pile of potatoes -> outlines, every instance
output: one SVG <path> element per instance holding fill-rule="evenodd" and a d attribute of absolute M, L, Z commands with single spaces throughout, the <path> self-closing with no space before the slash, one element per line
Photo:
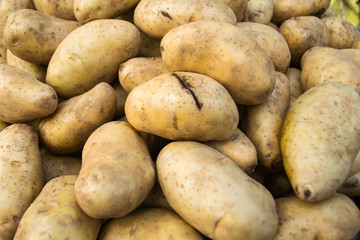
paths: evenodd
<path fill-rule="evenodd" d="M 316 239 L 347 240 L 355 239 L 360 230 L 360 210 L 357 200 L 360 195 L 360 34 L 357 28 L 338 16 L 330 6 L 330 0 L 201 0 L 122 0 L 1 0 L 0 8 L 0 240 L 85 239 L 184 239 L 245 240 Z"/>

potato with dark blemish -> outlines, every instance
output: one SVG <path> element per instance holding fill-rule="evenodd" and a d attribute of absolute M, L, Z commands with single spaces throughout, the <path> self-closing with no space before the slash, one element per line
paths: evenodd
<path fill-rule="evenodd" d="M 338 82 L 323 82 L 310 89 L 297 98 L 289 109 L 286 115 L 283 126 L 281 140 L 281 149 L 283 160 L 284 168 L 294 191 L 299 198 L 306 201 L 315 202 L 324 200 L 332 196 L 343 183 L 347 177 L 358 152 L 360 148 L 360 96 L 353 88 L 345 84 Z"/>
<path fill-rule="evenodd" d="M 101 227 L 101 220 L 94 219 L 85 214 L 79 206 L 74 195 L 74 185 L 78 175 L 67 175 L 65 176 L 57 177 L 48 182 L 41 191 L 41 192 L 32 204 L 26 211 L 20 222 L 18 229 L 13 240 L 25 239 L 30 240 L 66 239 L 87 240 L 96 240 Z"/>
<path fill-rule="evenodd" d="M 83 149 L 82 158 L 82 166 L 78 178 L 75 183 L 75 194 L 77 201 L 82 209 L 90 216 L 96 218 L 116 218 L 125 216 L 137 208 L 142 203 L 154 186 L 155 178 L 155 168 L 147 146 L 145 142 L 136 130 L 129 124 L 123 121 L 114 121 L 105 124 L 95 130 L 88 139 Z"/>
<path fill-rule="evenodd" d="M 125 103 L 125 112 L 127 119 L 132 126 L 139 131 L 153 134 L 171 140 L 196 140 L 200 141 L 219 140 L 224 140 L 230 137 L 236 129 L 239 119 L 239 115 L 237 107 L 230 95 L 222 85 L 210 77 L 202 74 L 187 72 L 174 72 L 172 73 L 166 73 L 154 78 L 149 81 L 138 86 L 130 92 Z"/>
<path fill-rule="evenodd" d="M 74 0 L 33 0 L 34 5 L 36 10 L 40 12 L 44 13 L 48 15 L 53 16 L 67 20 L 76 20 L 74 13 L 74 9 L 73 4 L 74 6 Z"/>
<path fill-rule="evenodd" d="M 12 240 L 21 218 L 30 205 L 40 192 L 44 184 L 40 152 L 38 144 L 38 136 L 34 130 L 27 124 L 13 124 L 0 131 L 0 176 L 1 180 L 0 185 L 0 240 Z"/>
<path fill-rule="evenodd" d="M 9 15 L 5 24 L 3 32 L 3 38 L 7 48 L 16 56 L 24 60 L 38 64 L 47 65 L 59 44 L 70 32 L 79 27 L 79 23 L 75 21 L 66 20 L 51 16 L 46 15 L 38 11 L 30 9 L 22 9 L 14 12 Z"/>
<path fill-rule="evenodd" d="M 278 225 L 275 202 L 273 198 L 263 185 L 252 179 L 244 172 L 230 159 L 213 148 L 197 142 L 189 141 L 177 141 L 169 144 L 162 149 L 156 161 L 156 168 L 160 185 L 168 202 L 174 211 L 195 228 L 208 237 L 215 240 L 224 240 L 253 239 L 262 240 L 271 239 L 275 232 Z"/>
<path fill-rule="evenodd" d="M 39 124 L 38 129 L 40 141 L 46 149 L 53 153 L 62 155 L 75 152 L 82 149 L 87 139 L 93 131 L 103 124 L 112 120 L 115 114 L 116 108 L 116 98 L 114 90 L 108 83 L 100 83 L 84 94 L 69 99 L 59 104 L 57 111 L 53 114 L 45 118 L 42 118 Z"/>
<path fill-rule="evenodd" d="M 270 22 L 272 18 L 274 9 L 273 2 L 273 0 L 249 0 L 248 2 L 246 14 L 245 19 L 245 21 L 250 22 L 255 22 L 263 24 L 266 24 Z"/>

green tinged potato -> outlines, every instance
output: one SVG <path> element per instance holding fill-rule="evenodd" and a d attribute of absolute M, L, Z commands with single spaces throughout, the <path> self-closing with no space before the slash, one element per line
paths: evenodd
<path fill-rule="evenodd" d="M 289 109 L 285 118 L 282 131 L 281 148 L 285 170 L 293 188 L 296 194 L 300 199 L 313 202 L 324 200 L 332 196 L 345 180 L 356 156 L 360 148 L 360 98 L 358 93 L 351 87 L 339 82 L 324 82 L 310 89 L 295 100 Z"/>
<path fill-rule="evenodd" d="M 74 194 L 74 185 L 78 175 L 68 175 L 53 179 L 45 185 L 41 192 L 32 204 L 26 211 L 20 222 L 19 227 L 16 233 L 14 240 L 20 240 L 24 239 L 31 240 L 65 239 L 88 240 L 96 240 L 101 226 L 101 221 L 92 218 L 86 215 L 81 209 L 77 203 Z"/>
<path fill-rule="evenodd" d="M 74 13 L 74 0 L 33 0 L 33 2 L 37 11 L 44 13 L 48 15 L 68 20 L 76 20 Z"/>

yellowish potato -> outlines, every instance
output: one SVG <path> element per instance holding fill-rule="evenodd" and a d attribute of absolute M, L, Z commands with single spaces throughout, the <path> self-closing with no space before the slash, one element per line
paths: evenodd
<path fill-rule="evenodd" d="M 258 22 L 256 23 L 266 24 L 270 22 L 273 16 L 274 7 L 273 2 L 273 0 L 248 0 L 248 2 L 245 20 L 249 22 Z"/>
<path fill-rule="evenodd" d="M 122 217 L 128 214 L 138 207 L 144 200 L 152 189 L 155 181 L 155 168 L 146 144 L 142 138 L 134 128 L 128 123 L 121 121 L 114 121 L 105 124 L 95 130 L 88 139 L 83 149 L 82 162 L 82 167 L 80 171 L 79 176 L 75 183 L 75 194 L 77 201 L 82 209 L 90 216 L 94 218 L 115 218 Z"/>
<path fill-rule="evenodd" d="M 301 70 L 300 70 L 296 68 L 288 68 L 285 74 L 289 80 L 290 86 L 291 97 L 295 98 L 295 99 L 300 96 L 303 92 L 301 84 Z"/>
<path fill-rule="evenodd" d="M 46 83 L 53 87 L 61 98 L 67 99 L 81 94 L 89 90 L 99 83 L 104 82 L 110 83 L 116 78 L 119 65 L 123 62 L 137 55 L 139 51 L 141 43 L 140 33 L 134 25 L 124 20 L 108 19 L 103 20 L 95 20 L 83 25 L 72 32 L 63 40 L 56 50 L 48 66 L 46 78 Z"/>
<path fill-rule="evenodd" d="M 36 10 L 51 16 L 53 16 L 67 20 L 76 20 L 74 13 L 74 0 L 33 0 L 34 5 Z"/>
<path fill-rule="evenodd" d="M 140 208 L 157 208 L 170 209 L 172 210 L 169 204 L 166 199 L 158 181 L 156 178 L 155 183 L 152 189 L 146 198 L 141 204 L 139 207 Z"/>
<path fill-rule="evenodd" d="M 11 125 L 5 122 L 0 120 L 0 132 L 8 126 Z"/>
<path fill-rule="evenodd" d="M 356 40 L 358 41 L 355 41 L 352 47 L 352 48 L 356 49 L 360 49 L 360 39 Z"/>
<path fill-rule="evenodd" d="M 201 73 L 209 76 L 216 80 L 224 86 L 237 104 L 252 105 L 264 102 L 271 94 L 275 86 L 275 72 L 273 64 L 269 56 L 252 37 L 236 26 L 225 22 L 203 21 L 197 21 L 180 26 L 172 30 L 162 38 L 161 44 L 162 58 L 169 71 L 185 71 Z"/>
<path fill-rule="evenodd" d="M 345 52 L 350 55 L 357 61 L 360 63 L 360 49 L 357 49 L 347 48 L 345 49 L 341 49 L 341 51 Z"/>
<path fill-rule="evenodd" d="M 141 31 L 140 30 L 141 44 L 140 50 L 138 56 L 141 57 L 161 57 L 160 44 L 161 41 L 162 40 L 151 37 L 143 32 Z"/>
<path fill-rule="evenodd" d="M 0 178 L 1 176 L 0 189 L 0 239 L 5 240 L 12 240 L 17 229 L 19 223 L 23 215 L 30 205 L 40 192 L 43 186 L 43 177 L 38 138 L 36 132 L 29 125 L 23 124 L 12 124 L 0 132 Z"/>
<path fill-rule="evenodd" d="M 244 20 L 246 13 L 248 2 L 248 0 L 221 0 L 225 3 L 232 9 L 236 16 L 237 22 L 240 22 Z"/>
<path fill-rule="evenodd" d="M 101 220 L 94 219 L 86 215 L 81 209 L 77 203 L 74 194 L 74 185 L 78 175 L 67 175 L 53 179 L 45 185 L 41 192 L 32 204 L 26 211 L 20 222 L 19 227 L 13 240 L 29 239 L 28 240 L 63 239 L 74 239 L 81 240 L 96 239 L 100 230 L 101 224 Z"/>

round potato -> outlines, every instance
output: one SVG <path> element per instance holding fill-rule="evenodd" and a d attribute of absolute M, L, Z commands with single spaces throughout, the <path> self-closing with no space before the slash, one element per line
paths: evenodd
<path fill-rule="evenodd" d="M 36 10 L 51 16 L 53 16 L 67 20 L 76 20 L 74 13 L 74 0 L 33 0 L 34 5 Z"/>
<path fill-rule="evenodd" d="M 274 9 L 273 2 L 273 0 L 248 0 L 247 10 L 246 13 L 245 20 L 249 22 L 255 22 L 263 24 L 266 24 L 270 22 L 272 18 Z"/>

